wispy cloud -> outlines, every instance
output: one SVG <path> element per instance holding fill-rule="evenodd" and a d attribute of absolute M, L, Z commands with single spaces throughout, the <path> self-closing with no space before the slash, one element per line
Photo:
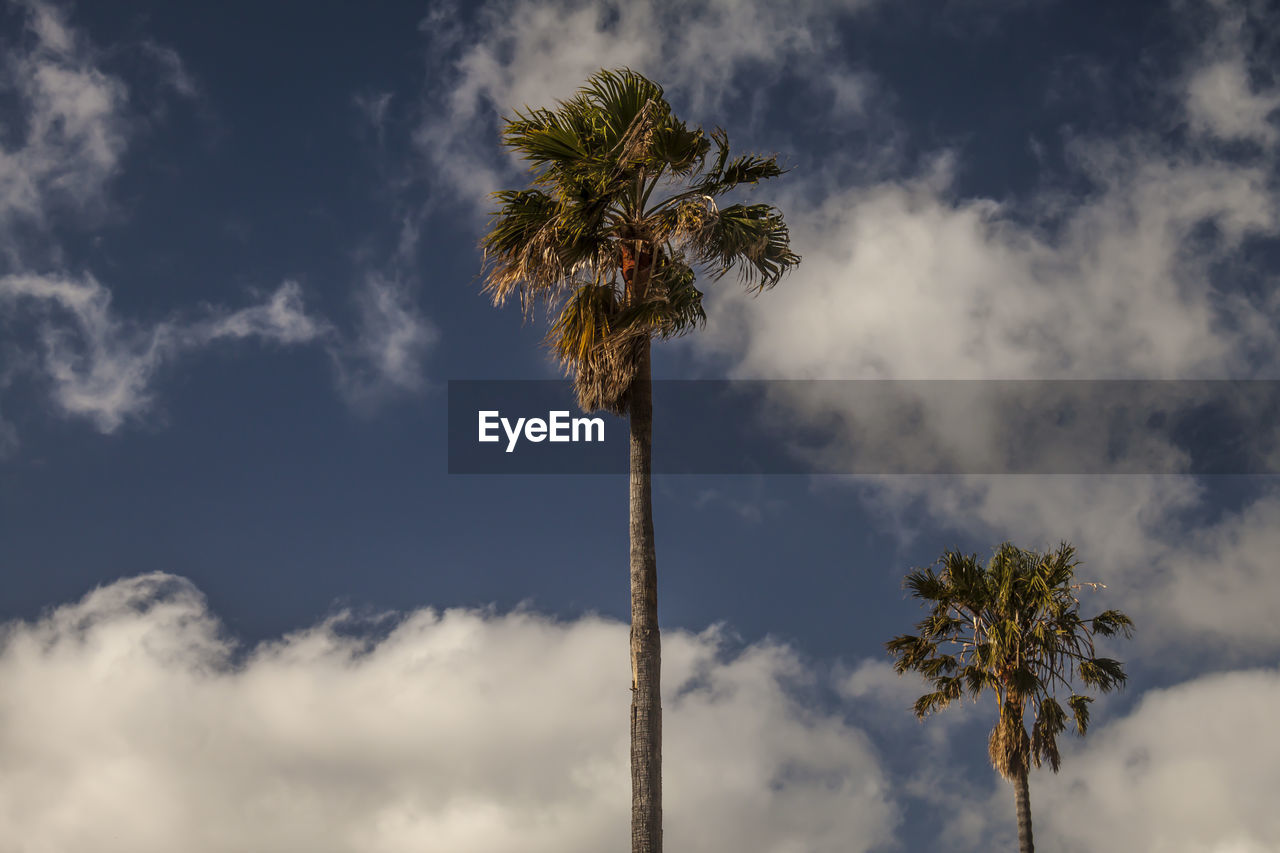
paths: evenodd
<path fill-rule="evenodd" d="M 416 306 L 412 290 L 401 277 L 363 276 L 354 293 L 355 318 L 349 330 L 306 309 L 300 284 L 288 280 L 255 303 L 238 309 L 204 306 L 150 321 L 129 317 L 112 308 L 113 290 L 89 272 L 70 273 L 60 242 L 62 215 L 98 214 L 110 206 L 110 184 L 119 172 L 142 105 L 132 103 L 124 79 L 103 69 L 103 57 L 110 55 L 69 23 L 64 7 L 36 0 L 20 5 L 29 37 L 8 53 L 0 72 L 17 97 L 21 131 L 0 150 L 0 250 L 9 272 L 0 278 L 0 300 L 14 321 L 5 329 L 18 335 L 7 343 L 14 354 L 4 385 L 16 371 L 47 385 L 58 412 L 87 419 L 106 434 L 155 410 L 159 377 L 180 358 L 220 342 L 254 340 L 285 346 L 315 345 L 324 349 L 335 363 L 335 384 L 345 399 L 362 408 L 398 393 L 419 391 L 423 386 L 423 357 L 437 333 Z M 199 87 L 176 50 L 145 39 L 137 45 L 151 59 L 146 68 L 162 86 L 189 98 L 199 97 Z M 382 127 L 390 97 L 382 95 L 365 103 L 369 120 Z M 18 440 L 14 425 L 0 420 L 0 455 L 11 454 Z M 396 257 L 412 251 L 415 232 L 402 240 Z"/>
<path fill-rule="evenodd" d="M 355 294 L 357 321 L 354 337 L 329 349 L 337 371 L 339 390 L 350 403 L 364 409 L 375 406 L 394 394 L 421 390 L 425 383 L 425 355 L 438 338 L 438 331 L 421 312 L 407 282 L 386 277 L 371 271 Z"/>
<path fill-rule="evenodd" d="M 186 66 L 178 52 L 172 48 L 158 43 L 153 40 L 146 40 L 141 43 L 141 49 L 155 60 L 162 74 L 162 81 L 176 93 L 186 98 L 199 98 L 200 89 L 195 79 Z"/>
<path fill-rule="evenodd" d="M 64 414 L 88 418 L 104 433 L 113 432 L 128 420 L 144 415 L 154 404 L 154 384 L 160 370 L 182 354 L 225 339 L 253 338 L 283 345 L 307 343 L 327 335 L 331 328 L 323 321 L 307 313 L 298 284 L 287 281 L 262 302 L 235 311 L 208 307 L 197 320 L 173 318 L 145 325 L 122 318 L 111 308 L 111 291 L 88 274 L 78 279 L 54 275 L 12 275 L 0 277 L 0 303 L 15 315 L 30 319 L 37 330 L 40 355 L 36 365 L 41 378 L 50 383 L 53 399 Z"/>
<path fill-rule="evenodd" d="M 1184 84 L 1188 118 L 1193 131 L 1228 141 L 1247 141 L 1273 147 L 1280 137 L 1280 81 L 1274 78 L 1274 68 L 1267 67 L 1273 55 L 1266 49 L 1253 47 L 1274 36 L 1274 15 L 1261 3 L 1208 0 L 1209 29 L 1196 62 L 1189 67 Z"/>
<path fill-rule="evenodd" d="M 834 47 L 833 22 L 875 5 L 878 0 L 805 0 L 784 5 L 757 0 L 715 0 L 694 4 L 657 0 L 644 0 L 608 7 L 582 0 L 505 0 L 487 5 L 481 12 L 477 31 L 462 36 L 436 15 L 423 22 L 436 72 L 449 85 L 432 87 L 413 139 L 432 179 L 478 209 L 486 209 L 488 193 L 519 171 L 490 147 L 475 147 L 476 137 L 494 138 L 496 116 L 526 106 L 548 105 L 569 95 L 602 65 L 632 68 L 662 81 L 698 116 L 745 93 L 739 83 L 753 74 L 787 67 L 826 86 L 839 112 L 852 115 L 862 110 L 872 85 L 868 74 L 850 66 Z"/>
<path fill-rule="evenodd" d="M 53 211 L 63 206 L 81 212 L 103 204 L 106 185 L 118 172 L 127 141 L 127 124 L 123 112 L 128 92 L 122 81 L 99 70 L 93 63 L 93 50 L 66 22 L 60 9 L 45 2 L 26 3 L 27 27 L 32 37 L 23 47 L 8 52 L 3 70 L 21 105 L 24 131 L 9 145 L 0 148 L 0 248 L 14 261 L 19 255 L 12 229 L 24 225 L 44 230 Z"/>

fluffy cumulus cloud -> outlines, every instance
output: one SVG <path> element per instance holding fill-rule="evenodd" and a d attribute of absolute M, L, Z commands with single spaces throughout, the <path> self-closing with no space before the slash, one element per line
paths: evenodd
<path fill-rule="evenodd" d="M 0 770 L 0 845 L 33 850 L 208 851 L 589 851 L 626 850 L 628 818 L 626 627 L 597 617 L 559 623 L 530 612 L 419 611 L 356 630 L 342 616 L 250 649 L 236 648 L 189 582 L 154 573 L 115 582 L 32 622 L 7 625 L 0 648 L 0 743 L 7 758 Z M 697 851 L 859 851 L 889 841 L 896 817 L 877 758 L 862 734 L 836 717 L 805 709 L 788 691 L 811 676 L 788 649 L 765 643 L 729 655 L 715 630 L 700 634 L 670 633 L 665 646 L 666 833 L 669 847 Z"/>
<path fill-rule="evenodd" d="M 1064 759 L 1058 775 L 1046 769 L 1033 770 L 1031 781 L 1033 822 L 1037 846 L 1067 853 L 1119 853 L 1136 849 L 1173 853 L 1262 853 L 1280 848 L 1280 823 L 1272 806 L 1272 793 L 1280 783 L 1280 736 L 1269 722 L 1269 710 L 1280 697 L 1280 672 L 1269 668 L 1215 673 L 1144 693 L 1125 714 L 1117 714 L 1109 697 L 1095 705 L 1093 726 L 1084 740 L 1067 733 L 1060 741 Z M 886 729 L 898 744 L 911 744 L 919 757 L 893 778 L 894 791 L 925 805 L 940 824 L 941 848 L 959 851 L 1017 849 L 1013 789 L 992 770 L 960 772 L 952 757 L 959 748 L 983 748 L 996 712 L 991 701 L 964 703 L 917 725 L 905 711 L 923 686 L 912 677 L 898 678 L 883 661 L 863 661 L 839 682 L 839 690 L 857 707 L 858 718 Z"/>
<path fill-rule="evenodd" d="M 1031 780 L 1032 817 L 1038 846 L 1070 853 L 1108 853 L 1133 850 L 1157 850 L 1169 853 L 1262 853 L 1280 848 L 1280 827 L 1271 796 L 1280 783 L 1280 742 L 1268 711 L 1280 697 L 1280 673 L 1271 668 L 1210 675 L 1168 688 L 1149 691 L 1130 714 L 1090 733 L 1084 741 L 1071 740 L 1059 774 L 1034 770 Z M 988 799 L 973 795 L 950 828 L 954 849 L 974 851 L 1016 847 L 1012 788 L 1001 782 Z"/>
<path fill-rule="evenodd" d="M 626 627 L 595 616 L 560 622 L 528 611 L 425 610 L 368 620 L 342 615 L 251 648 L 236 645 L 189 581 L 153 573 L 115 582 L 29 622 L 7 624 L 0 636 L 0 749 L 0 845 L 22 842 L 29 850 L 190 851 L 579 851 L 625 850 L 628 815 Z M 864 661 L 829 683 L 848 705 L 827 713 L 796 697 L 822 677 L 785 647 L 766 642 L 731 652 L 715 629 L 702 633 L 670 632 L 664 645 L 667 845 L 695 851 L 890 850 L 900 836 L 900 804 L 906 796 L 931 804 L 951 850 L 983 850 L 1008 844 L 1013 824 L 1011 792 L 992 773 L 990 786 L 959 779 L 951 762 L 958 738 L 983 738 L 989 707 L 968 704 L 919 726 L 904 710 L 921 685 L 896 677 L 882 661 Z M 1207 675 L 1145 694 L 1122 716 L 1100 707 L 1087 740 L 1066 739 L 1062 773 L 1036 772 L 1032 788 L 1038 841 L 1064 851 L 1168 850 L 1172 853 L 1255 853 L 1280 845 L 1280 829 L 1268 795 L 1279 785 L 1280 743 L 1266 715 L 1280 698 L 1280 677 L 1273 668 Z M 891 772 L 850 719 L 902 741 L 905 726 L 921 729 L 919 765 Z"/>

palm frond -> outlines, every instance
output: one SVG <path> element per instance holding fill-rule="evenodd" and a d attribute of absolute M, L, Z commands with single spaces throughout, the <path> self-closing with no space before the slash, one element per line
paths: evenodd
<path fill-rule="evenodd" d="M 1056 773 L 1060 766 L 1060 755 L 1057 745 L 1057 737 L 1066 727 L 1066 716 L 1058 702 L 1051 696 L 1043 696 L 1037 708 L 1034 722 L 1032 727 L 1030 747 L 1032 760 L 1038 768 L 1044 760 L 1048 761 L 1052 770 Z"/>
<path fill-rule="evenodd" d="M 699 261 L 711 267 L 713 278 L 720 278 L 736 269 L 742 281 L 757 290 L 769 289 L 801 260 L 790 248 L 790 234 L 780 212 L 768 204 L 735 204 L 717 211 L 702 231 L 691 240 L 691 250 Z"/>
<path fill-rule="evenodd" d="M 1094 701 L 1092 697 L 1073 693 L 1068 700 L 1068 705 L 1071 710 L 1078 734 L 1083 736 L 1087 731 L 1089 720 L 1089 705 Z"/>

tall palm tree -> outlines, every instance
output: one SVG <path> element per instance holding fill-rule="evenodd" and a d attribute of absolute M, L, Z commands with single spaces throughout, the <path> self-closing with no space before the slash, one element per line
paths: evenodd
<path fill-rule="evenodd" d="M 733 271 L 756 293 L 774 286 L 797 262 L 781 212 L 766 203 L 718 205 L 717 198 L 737 188 L 781 175 L 775 156 L 730 156 L 726 133 L 690 128 L 674 116 L 660 86 L 631 70 L 596 72 L 574 96 L 552 108 L 526 108 L 504 121 L 503 142 L 531 163 L 532 186 L 494 193 L 498 208 L 481 243 L 485 258 L 485 291 L 498 307 L 516 295 L 527 314 L 541 303 L 556 315 L 546 340 L 572 379 L 583 411 L 603 410 L 630 417 L 629 482 L 632 700 L 631 711 L 632 843 L 633 853 L 657 853 L 662 849 L 660 658 L 651 480 L 652 413 L 650 355 L 651 340 L 679 336 L 705 323 L 702 294 L 694 282 L 699 271 L 716 280 Z"/>
<path fill-rule="evenodd" d="M 1092 698 L 1074 691 L 1073 679 L 1105 693 L 1123 685 L 1127 677 L 1120 661 L 1096 655 L 1094 636 L 1132 635 L 1133 621 L 1119 610 L 1106 610 L 1091 618 L 1080 617 L 1077 590 L 1100 584 L 1073 582 L 1078 562 L 1073 548 L 1065 543 L 1045 554 L 1003 543 L 984 569 L 973 556 L 947 551 L 934 567 L 913 569 L 904 581 L 907 589 L 929 607 L 929 615 L 917 624 L 918 635 L 901 635 L 886 643 L 900 675 L 910 670 L 922 674 L 934 689 L 914 702 L 914 713 L 921 719 L 968 694 L 975 701 L 985 690 L 993 692 L 999 716 L 988 741 L 990 762 L 1014 787 L 1021 853 L 1034 853 L 1028 781 L 1031 764 L 1038 768 L 1045 760 L 1056 773 L 1061 763 L 1056 737 L 1065 730 L 1069 718 L 1056 697 L 1059 688 L 1069 693 L 1066 704 L 1078 735 L 1086 734 Z M 1030 734 L 1025 723 L 1030 711 Z"/>

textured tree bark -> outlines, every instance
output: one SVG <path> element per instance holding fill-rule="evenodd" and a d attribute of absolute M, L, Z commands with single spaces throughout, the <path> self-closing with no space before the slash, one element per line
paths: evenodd
<path fill-rule="evenodd" d="M 660 643 L 657 610 L 656 558 L 652 509 L 651 470 L 652 440 L 652 396 L 650 362 L 650 341 L 645 339 L 630 402 L 629 490 L 631 627 L 630 648 L 633 676 L 631 713 L 632 853 L 662 853 Z"/>
<path fill-rule="evenodd" d="M 1029 796 L 1028 772 L 1024 770 L 1018 774 L 1014 780 L 1017 820 L 1020 849 L 1020 853 L 1034 853 L 1034 848 Z"/>

